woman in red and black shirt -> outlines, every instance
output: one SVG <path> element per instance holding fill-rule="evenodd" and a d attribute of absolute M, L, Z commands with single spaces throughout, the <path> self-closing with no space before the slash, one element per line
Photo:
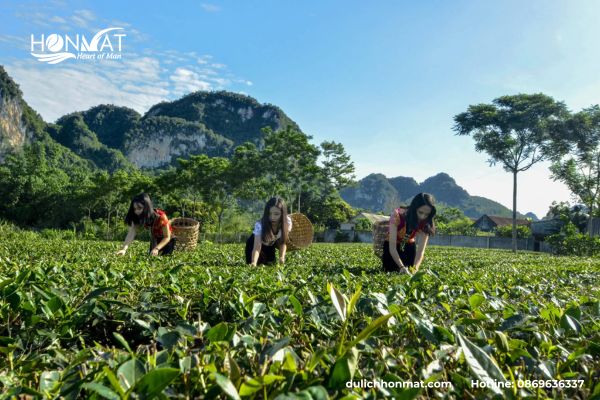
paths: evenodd
<path fill-rule="evenodd" d="M 393 210 L 390 219 L 388 235 L 383 245 L 383 254 L 382 258 L 383 270 L 387 272 L 394 272 L 409 273 L 407 267 L 413 266 L 417 271 L 422 261 L 429 236 L 435 234 L 435 224 L 433 220 L 436 214 L 435 202 L 433 196 L 427 193 L 418 193 L 413 199 L 408 209 L 400 208 Z"/>
<path fill-rule="evenodd" d="M 164 211 L 154 208 L 150 198 L 146 193 L 141 193 L 132 199 L 128 212 L 125 218 L 125 223 L 130 227 L 122 249 L 117 252 L 117 255 L 124 255 L 129 245 L 135 238 L 137 229 L 141 226 L 150 229 L 151 238 L 149 254 L 153 256 L 172 254 L 175 244 L 175 239 L 172 235 L 172 229 L 167 216 Z"/>

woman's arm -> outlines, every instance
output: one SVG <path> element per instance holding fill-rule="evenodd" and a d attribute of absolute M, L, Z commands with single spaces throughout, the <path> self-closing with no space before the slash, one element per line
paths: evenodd
<path fill-rule="evenodd" d="M 422 261 L 424 256 L 424 252 L 428 242 L 429 236 L 423 232 L 419 232 L 416 237 L 416 246 L 417 248 L 416 251 L 414 267 L 417 272 Z"/>
<path fill-rule="evenodd" d="M 129 226 L 129 229 L 123 245 L 122 249 L 115 254 L 120 255 L 124 255 L 129 246 L 130 243 L 135 239 L 137 227 L 133 224 Z"/>
<path fill-rule="evenodd" d="M 279 258 L 280 263 L 283 264 L 285 263 L 285 259 L 287 247 L 286 243 L 282 241 L 283 243 L 282 242 L 279 246 L 280 257 Z"/>
<path fill-rule="evenodd" d="M 405 268 L 399 256 L 396 246 L 397 236 L 397 232 L 396 225 L 392 224 L 391 220 L 390 220 L 389 243 L 389 252 L 392 258 L 395 262 L 401 269 Z"/>
<path fill-rule="evenodd" d="M 163 238 L 155 247 L 151 252 L 151 255 L 156 256 L 158 255 L 159 251 L 163 248 L 170 242 L 171 238 L 171 234 L 169 229 L 167 225 L 162 227 Z"/>
<path fill-rule="evenodd" d="M 262 245 L 262 240 L 261 235 L 256 235 L 255 233 L 254 238 L 254 244 L 252 252 L 252 260 L 251 265 L 253 266 L 257 266 L 257 264 L 260 252 Z"/>

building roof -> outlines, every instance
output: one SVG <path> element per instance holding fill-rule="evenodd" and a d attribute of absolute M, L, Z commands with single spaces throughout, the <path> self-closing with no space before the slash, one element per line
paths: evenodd
<path fill-rule="evenodd" d="M 359 219 L 366 219 L 373 223 L 389 219 L 389 216 L 376 214 L 361 212 L 351 220 L 351 222 L 355 222 Z"/>
<path fill-rule="evenodd" d="M 488 218 L 496 224 L 496 226 L 503 226 L 512 225 L 512 218 L 508 217 L 493 216 L 485 214 L 476 221 L 476 223 L 480 221 L 482 218 L 486 217 Z M 524 225 L 528 226 L 530 225 L 530 221 L 525 219 L 516 219 L 516 224 L 519 225 Z"/>

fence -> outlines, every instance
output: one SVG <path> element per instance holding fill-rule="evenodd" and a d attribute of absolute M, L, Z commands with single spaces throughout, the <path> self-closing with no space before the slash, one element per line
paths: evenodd
<path fill-rule="evenodd" d="M 244 243 L 251 234 L 251 232 L 226 233 L 218 234 L 220 233 L 206 233 L 200 232 L 199 237 L 199 241 L 207 240 L 214 243 Z"/>
<path fill-rule="evenodd" d="M 488 236 L 472 236 L 450 235 L 434 235 L 429 240 L 429 245 L 479 248 L 498 249 L 512 249 L 512 238 Z M 366 231 L 344 231 L 328 230 L 316 236 L 316 241 L 327 242 L 336 242 L 334 241 L 372 243 L 372 232 Z M 530 238 L 517 239 L 517 248 L 521 250 L 552 252 L 548 243 Z"/>
<path fill-rule="evenodd" d="M 590 237 L 600 236 L 600 218 L 595 217 L 588 219 L 587 231 Z"/>
<path fill-rule="evenodd" d="M 429 240 L 429 245 L 497 249 L 512 249 L 512 238 L 489 236 L 472 236 L 450 235 L 434 235 Z M 330 229 L 315 234 L 314 242 L 351 242 L 372 243 L 372 232 L 368 231 L 341 231 Z M 200 240 L 207 240 L 216 243 L 244 243 L 251 233 L 248 232 L 241 232 L 237 233 L 200 233 Z M 517 239 L 517 249 L 522 250 L 548 252 L 552 252 L 548 243 L 531 238 L 524 239 Z"/>

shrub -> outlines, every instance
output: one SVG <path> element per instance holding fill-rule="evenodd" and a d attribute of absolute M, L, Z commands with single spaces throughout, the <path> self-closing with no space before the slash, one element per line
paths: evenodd
<path fill-rule="evenodd" d="M 473 225 L 473 222 L 467 216 L 447 222 L 440 222 L 436 220 L 436 233 L 446 235 L 455 235 L 476 236 L 478 231 Z"/>
<path fill-rule="evenodd" d="M 570 222 L 564 226 L 559 233 L 548 236 L 547 241 L 552 248 L 554 254 L 561 255 L 592 256 L 600 255 L 600 238 L 596 237 L 591 237 L 584 233 L 580 233 L 576 225 Z"/>
<path fill-rule="evenodd" d="M 367 219 L 365 218 L 361 218 L 356 221 L 355 228 L 355 230 L 360 231 L 372 231 L 373 227 L 372 223 Z"/>
<path fill-rule="evenodd" d="M 495 232 L 496 236 L 501 237 L 512 237 L 512 225 L 505 225 L 507 226 L 496 227 Z M 515 228 L 517 228 L 517 238 L 526 238 L 531 237 L 531 229 L 527 226 L 523 225 L 519 225 Z"/>

